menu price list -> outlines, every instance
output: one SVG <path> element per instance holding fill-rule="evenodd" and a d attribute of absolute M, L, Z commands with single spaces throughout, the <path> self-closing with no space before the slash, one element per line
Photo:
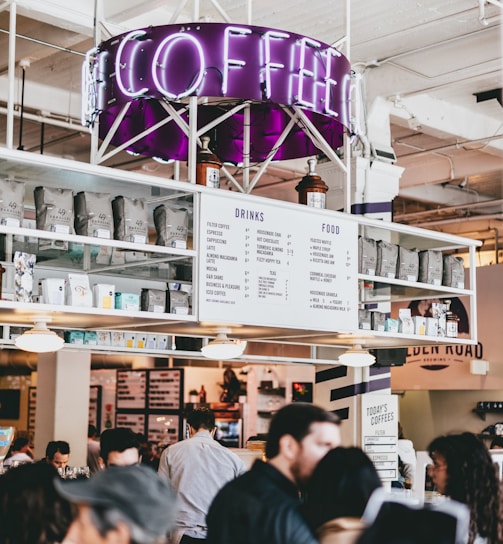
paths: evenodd
<path fill-rule="evenodd" d="M 117 373 L 117 384 L 116 403 L 117 409 L 145 409 L 146 401 L 146 394 L 147 380 L 146 371 L 119 371 Z"/>
<path fill-rule="evenodd" d="M 251 199 L 245 208 L 237 199 L 203 193 L 201 207 L 200 312 L 200 320 L 216 321 L 322 330 L 357 330 L 358 286 L 357 279 L 357 224 L 340 215 L 319 210 L 313 214 L 302 208 L 284 208 Z"/>
<path fill-rule="evenodd" d="M 154 410 L 158 409 L 171 410 L 177 410 L 181 408 L 181 370 L 150 370 L 149 375 L 148 408 Z"/>
<path fill-rule="evenodd" d="M 180 416 L 176 414 L 149 414 L 148 419 L 148 426 L 147 435 L 149 441 L 153 441 L 164 446 L 167 446 L 176 442 L 181 439 L 180 432 Z"/>
<path fill-rule="evenodd" d="M 118 412 L 116 415 L 116 427 L 122 427 L 131 429 L 134 433 L 138 433 L 145 434 L 145 414 L 138 414 L 122 413 Z"/>

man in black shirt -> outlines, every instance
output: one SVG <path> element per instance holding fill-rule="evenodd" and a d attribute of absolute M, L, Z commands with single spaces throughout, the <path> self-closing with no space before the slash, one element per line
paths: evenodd
<path fill-rule="evenodd" d="M 207 544 L 316 544 L 315 538 L 299 511 L 299 491 L 310 477 L 318 461 L 331 449 L 340 445 L 339 419 L 336 415 L 311 404 L 295 403 L 281 408 L 271 421 L 266 448 L 267 462 L 256 461 L 251 470 L 227 484 L 217 495 L 210 508 L 207 517 L 208 535 Z"/>

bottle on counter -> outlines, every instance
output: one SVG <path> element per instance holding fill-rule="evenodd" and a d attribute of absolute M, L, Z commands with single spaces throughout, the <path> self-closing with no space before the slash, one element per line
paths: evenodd
<path fill-rule="evenodd" d="M 198 153 L 197 157 L 196 172 L 196 183 L 202 185 L 213 188 L 220 188 L 220 170 L 222 166 L 222 163 L 218 157 L 209 150 L 210 137 L 204 135 L 201 139 L 201 149 Z"/>
<path fill-rule="evenodd" d="M 447 307 L 446 312 L 446 336 L 449 337 L 454 338 L 458 337 L 458 329 L 459 317 L 454 313 L 450 309 L 451 300 L 446 300 L 445 303 Z"/>
<path fill-rule="evenodd" d="M 202 385 L 200 390 L 199 393 L 199 403 L 204 404 L 202 403 L 206 403 L 206 391 L 204 387 L 204 385 Z"/>
<path fill-rule="evenodd" d="M 325 195 L 329 188 L 319 175 L 315 174 L 316 159 L 312 158 L 308 160 L 309 170 L 307 174 L 296 187 L 297 192 L 299 193 L 298 198 L 299 203 L 315 208 L 324 209 L 325 207 Z"/>

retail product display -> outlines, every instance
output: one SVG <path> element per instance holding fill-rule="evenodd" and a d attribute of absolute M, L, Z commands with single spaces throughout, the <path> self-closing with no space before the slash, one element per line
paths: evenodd
<path fill-rule="evenodd" d="M 451 303 L 450 299 L 445 301 L 446 309 L 446 337 L 456 338 L 458 335 L 458 329 L 459 317 L 450 309 Z"/>
<path fill-rule="evenodd" d="M 359 239 L 359 273 L 367 275 L 375 275 L 376 271 L 377 261 L 377 242 L 371 238 L 367 238 L 360 236 Z"/>
<path fill-rule="evenodd" d="M 32 302 L 33 286 L 33 280 L 34 268 L 36 260 L 36 255 L 16 251 L 14 255 L 15 281 L 15 300 L 19 302 Z"/>
<path fill-rule="evenodd" d="M 93 307 L 93 298 L 90 286 L 89 277 L 85 274 L 68 273 L 68 278 L 66 300 L 67 304 L 72 306 L 87 307 Z"/>
<path fill-rule="evenodd" d="M 98 308 L 111 309 L 115 307 L 115 285 L 111 284 L 95 284 L 93 287 L 93 292 L 94 306 Z"/>
<path fill-rule="evenodd" d="M 326 193 L 329 189 L 327 184 L 322 179 L 315 171 L 316 159 L 309 159 L 308 162 L 309 169 L 307 175 L 303 177 L 299 184 L 295 188 L 298 193 L 298 199 L 299 203 L 315 208 L 324 209 L 326 201 Z"/>
<path fill-rule="evenodd" d="M 371 328 L 371 313 L 369 310 L 361 309 L 358 312 L 358 317 L 359 329 L 370 330 Z"/>
<path fill-rule="evenodd" d="M 386 317 L 386 313 L 377 311 L 372 311 L 371 313 L 372 325 L 372 330 L 380 331 L 384 331 L 385 329 Z"/>
<path fill-rule="evenodd" d="M 187 245 L 188 227 L 188 211 L 185 209 L 175 209 L 163 204 L 156 207 L 153 214 L 157 237 L 156 244 L 164 246 L 186 249 Z"/>
<path fill-rule="evenodd" d="M 65 279 L 59 278 L 47 278 L 41 280 L 40 283 L 41 298 L 38 302 L 46 304 L 63 305 L 65 304 Z"/>
<path fill-rule="evenodd" d="M 407 308 L 401 308 L 399 311 L 399 332 L 406 334 L 414 334 L 415 330 L 414 329 L 414 323 L 411 317 L 411 310 Z"/>
<path fill-rule="evenodd" d="M 209 149 L 210 139 L 207 135 L 206 136 L 201 137 L 201 149 L 197 155 L 196 174 L 196 183 L 209 187 L 218 189 L 220 186 L 220 170 L 222 166 L 222 163 L 218 157 Z"/>
<path fill-rule="evenodd" d="M 112 204 L 114 227 L 114 239 L 141 244 L 147 243 L 148 237 L 148 217 L 147 208 L 144 200 L 122 196 L 118 196 L 113 199 Z"/>
<path fill-rule="evenodd" d="M 431 250 L 424 250 L 419 252 L 419 282 L 437 285 L 442 285 L 443 265 L 443 255 L 441 251 Z"/>
<path fill-rule="evenodd" d="M 149 289 L 143 288 L 141 292 L 141 310 L 150 312 L 163 313 L 166 311 L 166 291 L 157 289 Z"/>
<path fill-rule="evenodd" d="M 181 291 L 174 291 L 168 290 L 166 294 L 167 295 L 166 302 L 166 308 L 169 314 L 170 313 L 185 315 L 189 314 L 189 304 L 188 293 Z"/>
<path fill-rule="evenodd" d="M 130 293 L 116 292 L 115 295 L 115 309 L 118 309 L 134 311 L 140 311 L 140 295 L 135 293 Z"/>
<path fill-rule="evenodd" d="M 427 318 L 423 316 L 412 316 L 412 320 L 414 324 L 414 330 L 415 334 L 420 335 L 425 335 L 426 333 L 426 320 Z"/>
<path fill-rule="evenodd" d="M 398 253 L 398 246 L 381 240 L 377 242 L 377 258 L 376 275 L 388 278 L 395 278 L 396 276 Z"/>
<path fill-rule="evenodd" d="M 446 336 L 446 324 L 447 304 L 443 303 L 433 302 L 431 306 L 432 318 L 436 323 L 437 332 L 437 336 Z"/>
<path fill-rule="evenodd" d="M 397 270 L 396 277 L 401 280 L 404 280 L 412 282 L 416 282 L 419 275 L 419 255 L 416 249 L 412 249 L 410 250 L 398 245 Z"/>
<path fill-rule="evenodd" d="M 19 181 L 2 179 L 0 182 L 0 224 L 15 227 L 21 226 L 23 219 L 24 206 L 25 186 L 24 182 Z"/>
<path fill-rule="evenodd" d="M 465 279 L 464 274 L 463 259 L 449 255 L 444 255 L 443 260 L 443 278 L 442 283 L 446 286 L 458 288 L 464 288 L 464 283 Z"/>
<path fill-rule="evenodd" d="M 65 234 L 74 234 L 74 228 L 73 199 L 73 190 L 38 186 L 34 189 L 34 197 L 36 212 L 36 229 Z M 39 239 L 39 250 L 55 249 L 68 250 L 68 243 L 60 240 L 49 240 Z"/>
<path fill-rule="evenodd" d="M 112 237 L 113 229 L 113 215 L 111 201 L 111 195 L 104 193 L 98 193 L 82 191 L 74 195 L 75 231 L 80 235 L 109 239 Z"/>

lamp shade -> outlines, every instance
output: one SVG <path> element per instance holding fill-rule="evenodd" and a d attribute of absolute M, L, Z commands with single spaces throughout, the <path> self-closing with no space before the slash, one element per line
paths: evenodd
<path fill-rule="evenodd" d="M 34 327 L 26 331 L 21 335 L 16 338 L 15 343 L 16 347 L 22 350 L 31 352 L 40 353 L 52 352 L 60 350 L 64 344 L 64 340 L 53 331 L 49 330 L 44 322 L 35 322 Z"/>
<path fill-rule="evenodd" d="M 342 364 L 346 366 L 355 367 L 363 367 L 370 366 L 374 364 L 376 360 L 375 356 L 371 354 L 366 350 L 362 349 L 361 345 L 357 344 L 339 356 L 338 361 Z"/>
<path fill-rule="evenodd" d="M 217 360 L 222 360 L 235 358 L 242 355 L 246 347 L 246 341 L 229 339 L 225 333 L 218 333 L 216 338 L 200 349 L 204 357 Z"/>

